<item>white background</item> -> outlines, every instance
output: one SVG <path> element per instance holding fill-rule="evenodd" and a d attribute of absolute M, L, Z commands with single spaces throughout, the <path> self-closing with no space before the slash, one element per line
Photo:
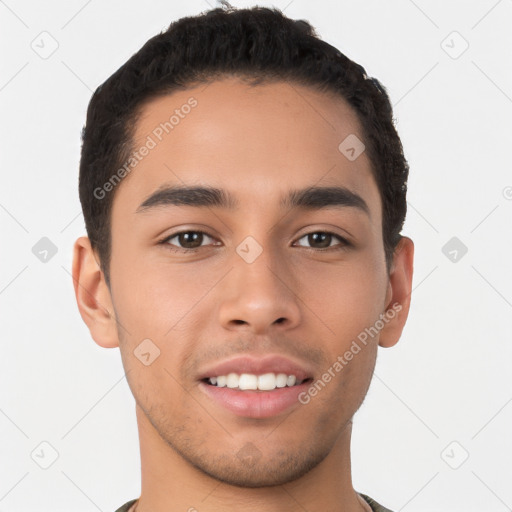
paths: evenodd
<path fill-rule="evenodd" d="M 289 17 L 309 20 L 323 38 L 359 63 L 386 86 L 394 104 L 398 128 L 410 166 L 409 209 L 404 232 L 416 242 L 414 287 L 410 317 L 400 343 L 391 349 L 380 349 L 375 377 L 365 402 L 355 418 L 353 442 L 353 486 L 395 511 L 512 511 L 512 375 L 511 368 L 512 270 L 512 174 L 511 170 L 512 58 L 512 0 L 453 1 L 399 0 L 385 1 L 279 0 L 259 4 L 278 7 Z M 73 241 L 85 232 L 77 191 L 81 128 L 92 92 L 150 38 L 181 16 L 197 14 L 216 5 L 205 2 L 64 0 L 42 2 L 7 0 L 0 2 L 0 30 L 3 53 L 0 73 L 1 149 L 0 221 L 2 234 L 0 276 L 1 346 L 0 369 L 0 512 L 111 511 L 140 494 L 140 465 L 133 398 L 126 383 L 118 349 L 100 349 L 91 339 L 76 307 L 70 273 Z M 56 255 L 44 264 L 31 251 L 40 238 L 47 237 L 59 248 Z M 441 250 L 455 236 L 469 249 L 454 263 Z M 52 45 L 45 30 L 59 45 L 50 57 L 42 59 L 30 45 Z M 47 470 L 35 463 L 51 456 L 51 450 L 43 441 L 51 444 L 60 456 Z M 236 0 L 231 4 L 242 7 L 254 5 Z"/>

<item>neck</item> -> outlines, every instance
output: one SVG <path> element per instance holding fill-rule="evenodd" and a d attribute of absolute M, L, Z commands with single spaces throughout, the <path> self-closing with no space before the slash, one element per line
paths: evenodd
<path fill-rule="evenodd" d="M 351 478 L 350 451 L 351 423 L 347 424 L 330 453 L 315 467 L 306 474 L 298 479 L 282 485 L 256 488 L 248 488 L 233 486 L 215 479 L 194 467 L 163 440 L 140 408 L 136 406 L 141 458 L 141 496 L 137 503 L 136 512 L 232 512 L 239 511 L 242 502 L 244 512 L 254 512 L 264 510 L 268 512 L 295 512 L 299 510 L 330 512 L 360 512 L 371 509 L 353 489 Z"/>

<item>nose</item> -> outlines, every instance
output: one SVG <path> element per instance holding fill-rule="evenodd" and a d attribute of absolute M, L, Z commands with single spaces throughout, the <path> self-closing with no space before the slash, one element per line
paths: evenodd
<path fill-rule="evenodd" d="M 296 327 L 300 322 L 301 318 L 300 299 L 296 293 L 295 277 L 289 268 L 272 255 L 270 249 L 265 249 L 256 260 L 251 263 L 245 261 L 236 254 L 233 259 L 234 268 L 230 271 L 224 284 L 219 312 L 221 325 L 227 330 L 248 330 L 255 334 L 268 334 L 274 329 L 287 330 Z"/>

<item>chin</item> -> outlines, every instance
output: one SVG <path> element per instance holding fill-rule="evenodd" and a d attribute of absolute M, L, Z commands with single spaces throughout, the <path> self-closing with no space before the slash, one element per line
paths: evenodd
<path fill-rule="evenodd" d="M 292 482 L 302 477 L 322 462 L 329 453 L 329 448 L 319 452 L 307 451 L 300 451 L 293 453 L 280 453 L 273 456 L 258 455 L 254 453 L 247 455 L 251 450 L 249 442 L 234 457 L 222 456 L 215 457 L 211 454 L 204 454 L 200 457 L 182 454 L 196 469 L 216 480 L 231 486 L 246 488 L 258 488 L 278 486 Z"/>

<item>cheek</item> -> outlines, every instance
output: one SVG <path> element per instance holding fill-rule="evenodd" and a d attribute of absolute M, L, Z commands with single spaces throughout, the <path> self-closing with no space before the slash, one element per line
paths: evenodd
<path fill-rule="evenodd" d="M 155 249 L 149 256 L 142 253 L 138 255 L 127 250 L 122 252 L 113 253 L 111 269 L 112 295 L 119 321 L 126 326 L 126 330 L 134 335 L 159 339 L 165 339 L 174 332 L 181 329 L 182 320 L 201 302 L 207 291 L 213 288 L 225 271 L 225 267 L 217 268 L 211 265 L 192 262 L 179 264 L 166 259 L 164 250 Z"/>
<path fill-rule="evenodd" d="M 386 289 L 385 269 L 368 263 L 362 259 L 355 264 L 344 263 L 337 265 L 315 265 L 314 269 L 302 269 L 296 274 L 302 276 L 300 282 L 300 296 L 306 305 L 315 315 L 323 332 L 338 343 L 343 340 L 344 343 L 356 338 L 361 331 L 374 324 L 383 310 L 382 305 L 384 301 Z"/>

